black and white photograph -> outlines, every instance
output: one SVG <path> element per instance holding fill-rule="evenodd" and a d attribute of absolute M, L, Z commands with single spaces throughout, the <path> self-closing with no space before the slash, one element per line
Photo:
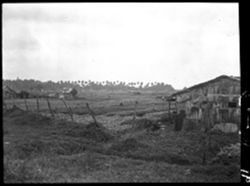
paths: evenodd
<path fill-rule="evenodd" d="M 191 3 L 147 2 L 141 3 L 109 2 L 47 3 L 2 3 L 2 50 L 3 168 L 3 183 L 130 183 L 139 182 L 164 183 L 189 182 L 209 183 L 213 182 L 240 183 L 242 170 L 245 177 L 250 173 L 241 167 L 241 138 L 244 133 L 241 129 L 242 105 L 240 62 L 239 3 L 235 2 L 221 3 Z M 250 129 L 248 116 L 244 123 L 244 128 Z"/>

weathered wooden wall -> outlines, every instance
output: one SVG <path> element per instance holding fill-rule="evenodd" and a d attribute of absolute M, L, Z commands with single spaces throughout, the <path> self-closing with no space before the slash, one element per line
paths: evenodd
<path fill-rule="evenodd" d="M 215 110 L 214 119 L 214 123 L 227 122 L 240 123 L 240 108 L 238 102 L 240 95 L 240 82 L 233 81 L 229 79 L 220 79 L 222 80 L 212 83 L 208 84 L 205 86 L 198 87 L 187 92 L 176 96 L 177 104 L 177 111 L 186 110 L 187 118 L 199 120 L 202 116 L 201 103 L 204 101 L 213 102 L 213 109 Z M 235 105 L 237 107 L 231 107 Z"/>

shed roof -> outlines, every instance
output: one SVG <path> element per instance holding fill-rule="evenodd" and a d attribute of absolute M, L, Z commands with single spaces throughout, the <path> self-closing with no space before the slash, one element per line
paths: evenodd
<path fill-rule="evenodd" d="M 195 85 L 183 90 L 177 92 L 171 95 L 171 97 L 173 97 L 181 94 L 186 93 L 190 91 L 195 89 L 204 87 L 208 85 L 209 84 L 213 83 L 217 81 L 220 81 L 222 79 L 229 79 L 233 81 L 240 82 L 240 77 L 230 76 L 225 75 L 221 75 L 221 76 L 215 78 L 211 80 L 201 83 Z"/>

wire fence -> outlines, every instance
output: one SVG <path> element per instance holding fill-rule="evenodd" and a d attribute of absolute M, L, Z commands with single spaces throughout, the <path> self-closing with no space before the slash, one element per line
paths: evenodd
<path fill-rule="evenodd" d="M 98 123 L 97 119 L 102 117 L 98 117 L 102 112 L 109 114 L 113 112 L 117 112 L 120 111 L 126 113 L 120 115 L 125 116 L 130 116 L 134 119 L 146 113 L 159 112 L 163 112 L 161 111 L 168 112 L 168 107 L 165 102 L 165 107 L 160 103 L 148 105 L 139 103 L 138 101 L 131 102 L 130 104 L 116 105 L 112 102 L 112 105 L 108 105 L 113 109 L 107 108 L 106 110 L 105 106 L 101 106 L 97 107 L 91 104 L 86 101 L 84 102 L 80 102 L 76 100 L 70 100 L 50 98 L 36 98 L 32 99 L 15 99 L 3 100 L 3 109 L 11 109 L 14 105 L 22 110 L 28 111 L 33 113 L 42 115 L 56 119 L 60 119 L 67 120 L 74 122 L 91 122 Z M 169 108 L 172 110 L 174 108 Z"/>

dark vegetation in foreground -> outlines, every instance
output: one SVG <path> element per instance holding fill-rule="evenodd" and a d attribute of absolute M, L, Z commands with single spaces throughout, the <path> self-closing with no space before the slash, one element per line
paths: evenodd
<path fill-rule="evenodd" d="M 156 126 L 155 122 L 147 119 L 138 119 L 124 124 L 133 126 L 132 127 L 118 132 L 111 131 L 93 123 L 86 123 L 82 124 L 70 122 L 62 120 L 54 120 L 51 118 L 38 115 L 15 108 L 4 112 L 4 182 L 8 183 L 39 182 L 239 182 L 240 162 L 239 158 L 224 157 L 215 159 L 216 155 L 222 147 L 239 142 L 239 138 L 237 134 L 232 134 L 212 133 L 212 146 L 209 152 L 208 165 L 202 165 L 202 154 L 200 144 L 200 130 L 184 131 L 177 133 L 173 131 L 173 125 L 166 123 L 166 128 L 164 132 Z"/>

